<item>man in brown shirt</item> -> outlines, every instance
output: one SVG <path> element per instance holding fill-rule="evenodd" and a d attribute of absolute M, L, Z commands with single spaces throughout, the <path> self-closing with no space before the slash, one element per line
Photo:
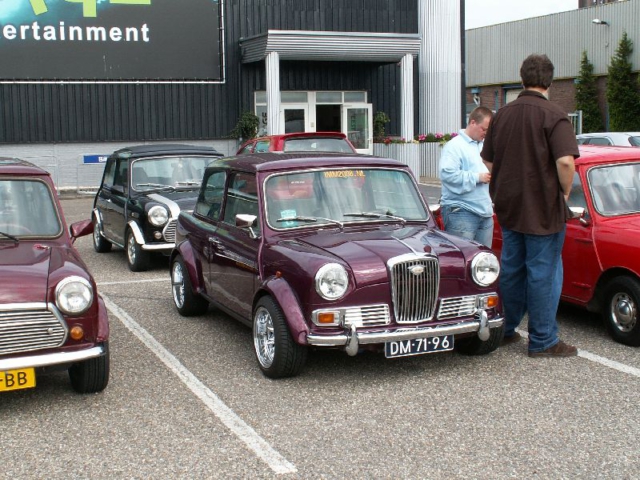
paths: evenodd
<path fill-rule="evenodd" d="M 505 313 L 505 344 L 516 342 L 521 338 L 515 330 L 528 312 L 529 356 L 562 357 L 577 355 L 577 349 L 559 340 L 556 316 L 561 292 L 563 276 L 561 252 L 564 241 L 567 214 L 566 199 L 569 195 L 574 173 L 574 160 L 579 154 L 574 131 L 566 113 L 546 98 L 553 78 L 554 66 L 546 55 L 531 55 L 523 61 L 520 73 L 525 90 L 515 100 L 499 110 L 489 126 L 481 155 L 491 173 L 490 190 L 495 212 L 503 233 L 500 287 Z"/>

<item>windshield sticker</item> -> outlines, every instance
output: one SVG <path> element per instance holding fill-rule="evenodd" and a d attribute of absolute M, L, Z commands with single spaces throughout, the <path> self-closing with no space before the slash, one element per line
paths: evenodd
<path fill-rule="evenodd" d="M 280 213 L 280 218 L 286 219 L 293 218 L 297 217 L 297 213 L 296 210 L 292 209 L 287 209 L 289 210 L 281 210 Z M 294 221 L 283 221 L 285 222 L 281 222 L 281 226 L 287 228 L 296 226 L 296 222 Z"/>
<path fill-rule="evenodd" d="M 324 171 L 324 178 L 340 178 L 361 177 L 366 177 L 364 170 L 339 170 L 337 171 Z"/>

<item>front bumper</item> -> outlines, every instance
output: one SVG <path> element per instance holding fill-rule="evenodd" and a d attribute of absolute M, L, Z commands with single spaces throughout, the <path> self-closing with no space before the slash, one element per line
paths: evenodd
<path fill-rule="evenodd" d="M 353 328 L 350 332 L 336 335 L 320 335 L 308 334 L 307 339 L 309 345 L 325 347 L 347 347 L 351 350 L 356 349 L 359 345 L 376 344 L 383 344 L 387 342 L 408 340 L 447 335 L 456 335 L 470 333 L 478 333 L 484 328 L 483 323 L 488 328 L 500 328 L 504 322 L 504 317 L 498 317 L 488 320 L 482 317 L 478 320 L 468 321 L 459 323 L 433 326 L 412 328 L 400 327 L 394 330 L 374 331 L 358 331 Z"/>
<path fill-rule="evenodd" d="M 0 371 L 12 370 L 26 368 L 32 368 L 45 367 L 57 365 L 71 364 L 82 361 L 102 356 L 106 353 L 106 349 L 104 345 L 99 345 L 88 349 L 70 352 L 61 352 L 37 355 L 22 356 L 3 359 L 0 359 Z"/>

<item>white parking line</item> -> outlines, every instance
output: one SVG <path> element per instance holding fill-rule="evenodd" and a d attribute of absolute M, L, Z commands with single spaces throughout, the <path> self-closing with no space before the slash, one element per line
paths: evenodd
<path fill-rule="evenodd" d="M 150 334 L 124 311 L 106 296 L 101 294 L 109 310 L 171 370 L 219 419 L 229 429 L 238 437 L 277 474 L 297 473 L 296 467 L 275 450 L 234 412 L 214 393 L 207 387 L 181 363 Z"/>
<path fill-rule="evenodd" d="M 618 371 L 632 375 L 640 378 L 640 369 L 633 367 L 624 364 L 592 353 L 582 349 L 578 349 L 578 356 Z M 528 332 L 518 329 L 517 330 L 524 338 L 528 338 Z"/>

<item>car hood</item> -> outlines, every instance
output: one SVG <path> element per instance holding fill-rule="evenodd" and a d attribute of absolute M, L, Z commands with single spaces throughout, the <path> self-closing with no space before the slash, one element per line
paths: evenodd
<path fill-rule="evenodd" d="M 178 207 L 180 211 L 184 211 L 188 212 L 193 210 L 198 197 L 199 190 L 181 190 L 183 191 L 163 192 L 157 192 L 148 194 L 148 199 L 163 204 L 173 211 L 174 207 Z"/>
<path fill-rule="evenodd" d="M 61 279 L 69 275 L 78 275 L 88 278 L 76 252 L 66 246 L 54 245 L 43 243 L 27 242 L 23 240 L 20 244 L 12 245 L 2 244 L 0 248 L 0 304 L 15 303 L 47 302 L 47 289 Z"/>
<path fill-rule="evenodd" d="M 429 229 L 422 227 L 407 227 L 398 229 L 392 227 L 367 231 L 345 231 L 337 233 L 333 231 L 322 231 L 296 239 L 294 249 L 298 252 L 318 254 L 322 252 L 326 256 L 337 257 L 346 263 L 351 269 L 359 287 L 387 281 L 387 260 L 401 255 L 414 253 L 435 255 L 439 261 L 441 277 L 453 277 L 462 278 L 466 276 L 466 256 L 479 251 L 478 246 L 462 241 L 458 246 L 449 236 L 438 230 Z"/>

